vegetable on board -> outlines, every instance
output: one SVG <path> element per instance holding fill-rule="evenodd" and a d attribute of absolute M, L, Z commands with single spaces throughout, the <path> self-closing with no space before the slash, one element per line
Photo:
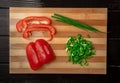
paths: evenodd
<path fill-rule="evenodd" d="M 29 16 L 27 17 L 26 17 L 18 21 L 16 25 L 16 28 L 18 32 L 22 32 L 23 27 L 25 29 L 23 33 L 23 38 L 27 38 L 32 35 L 32 31 L 42 31 L 40 30 L 48 31 L 50 35 L 50 39 L 48 40 L 52 40 L 53 36 L 54 34 L 55 36 L 56 30 L 51 24 L 51 19 L 48 18 L 44 16 Z"/>
<path fill-rule="evenodd" d="M 27 28 L 28 25 L 35 24 L 45 24 L 50 25 L 51 23 L 51 22 L 50 18 L 48 18 L 44 16 L 29 16 L 27 17 L 26 17 L 18 21 L 16 25 L 16 28 L 18 32 L 22 32 L 23 27 L 24 28 Z"/>
<path fill-rule="evenodd" d="M 42 67 L 43 65 L 48 63 L 54 60 L 55 59 L 55 55 L 51 47 L 48 43 L 48 42 L 42 39 L 39 39 L 34 42 L 30 42 L 26 47 L 26 52 L 27 58 L 29 62 L 29 64 L 32 70 L 36 70 Z"/>
<path fill-rule="evenodd" d="M 69 56 L 68 61 L 72 61 L 73 64 L 80 64 L 81 66 L 84 65 L 88 65 L 87 59 L 91 58 L 95 53 L 95 50 L 91 41 L 87 40 L 83 38 L 82 37 L 79 33 L 77 38 L 73 36 L 69 37 L 67 42 L 66 43 L 66 51 L 68 55 Z"/>
<path fill-rule="evenodd" d="M 40 24 L 41 25 L 35 24 L 31 24 L 33 25 L 29 25 L 27 29 L 23 32 L 23 38 L 27 38 L 27 37 L 31 36 L 31 32 L 34 31 L 42 31 L 40 30 L 47 31 L 50 35 L 50 37 L 49 41 L 52 40 L 53 36 L 55 33 L 55 28 L 54 30 L 53 26 Z"/>
<path fill-rule="evenodd" d="M 104 32 L 103 32 L 89 25 L 82 22 L 78 22 L 80 21 L 64 16 L 59 14 L 55 14 L 52 16 L 51 17 L 56 19 L 56 21 L 62 22 L 76 27 L 84 30 L 88 30 L 94 32 L 106 33 Z"/>

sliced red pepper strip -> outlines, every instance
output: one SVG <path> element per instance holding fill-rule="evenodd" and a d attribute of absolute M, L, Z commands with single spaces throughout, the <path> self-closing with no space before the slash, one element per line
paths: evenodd
<path fill-rule="evenodd" d="M 39 57 L 41 56 L 38 56 L 35 45 L 36 44 L 32 42 L 28 44 L 26 48 L 26 50 L 27 58 L 30 64 L 30 67 L 34 70 L 38 69 L 39 68 L 43 65 L 43 59 Z"/>
<path fill-rule="evenodd" d="M 46 28 L 40 27 L 35 27 L 32 25 L 30 26 L 25 30 L 23 34 L 23 38 L 25 38 L 29 37 L 30 32 L 35 31 L 39 31 L 43 30 L 49 32 L 50 37 L 49 41 L 51 41 L 53 37 L 53 35 L 52 35 L 50 30 Z"/>
<path fill-rule="evenodd" d="M 54 27 L 50 25 L 41 24 L 41 25 L 34 24 L 33 26 L 36 27 L 41 27 L 48 28 L 51 32 L 52 35 L 54 35 L 56 31 Z"/>
<path fill-rule="evenodd" d="M 22 28 L 26 28 L 28 25 L 35 24 L 43 24 L 50 25 L 51 24 L 51 20 L 48 18 L 44 16 L 30 16 L 28 17 L 27 17 L 17 22 L 16 27 L 18 32 L 21 32 L 22 30 Z"/>
<path fill-rule="evenodd" d="M 18 32 L 22 32 L 22 28 L 24 28 L 23 25 L 23 20 L 19 20 L 16 25 L 16 28 Z"/>
<path fill-rule="evenodd" d="M 27 17 L 19 21 L 18 22 L 16 26 L 16 27 L 19 33 L 20 32 L 22 31 L 22 28 L 25 28 L 25 30 L 23 34 L 23 37 L 26 38 L 31 35 L 32 35 L 31 31 L 39 30 L 43 30 L 48 31 L 50 35 L 50 39 L 48 40 L 52 40 L 53 36 L 54 35 L 56 31 L 54 27 L 49 24 L 51 24 L 51 20 L 48 18 L 44 16 L 31 16 Z M 46 23 L 43 22 L 46 21 Z M 30 28 L 32 29 L 27 29 Z M 41 29 L 38 29 L 39 28 Z M 43 29 L 44 28 L 46 29 Z"/>
<path fill-rule="evenodd" d="M 50 18 L 43 16 L 29 16 L 23 19 L 23 20 L 27 22 L 35 20 L 40 21 L 45 21 L 47 22 L 45 23 L 40 22 L 42 23 L 40 24 L 46 24 L 50 25 L 51 23 L 51 22 Z"/>
<path fill-rule="evenodd" d="M 27 29 L 30 28 L 40 28 L 43 27 L 41 28 L 46 28 L 50 30 L 52 35 L 54 35 L 56 31 L 54 27 L 50 25 L 40 24 L 31 24 L 33 25 L 29 25 L 27 28 Z"/>
<path fill-rule="evenodd" d="M 37 21 L 37 24 L 44 24 L 50 25 L 51 24 L 51 20 L 48 18 L 44 16 L 30 16 L 23 19 L 23 25 L 26 29 L 27 25 L 34 24 L 36 24 L 32 22 L 34 21 Z M 38 22 L 39 22 L 40 23 L 38 23 Z"/>
<path fill-rule="evenodd" d="M 55 59 L 55 55 L 51 47 L 46 41 L 42 39 L 39 39 L 34 42 L 36 43 L 31 42 L 27 45 L 26 50 L 27 58 L 29 62 L 30 66 L 33 70 L 37 70 L 38 69 L 43 65 L 48 63 L 54 60 Z"/>

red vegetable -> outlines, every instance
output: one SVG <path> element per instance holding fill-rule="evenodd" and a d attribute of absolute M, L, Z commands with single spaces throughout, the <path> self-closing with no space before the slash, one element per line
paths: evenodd
<path fill-rule="evenodd" d="M 48 18 L 44 16 L 29 16 L 23 19 L 23 25 L 26 29 L 27 25 L 34 24 L 43 24 L 50 25 L 51 24 L 51 20 Z"/>
<path fill-rule="evenodd" d="M 37 40 L 36 39 L 35 43 L 31 42 L 27 45 L 26 50 L 27 57 L 30 65 L 31 69 L 36 70 L 40 68 L 41 66 L 42 68 L 42 65 L 46 64 L 54 60 L 55 56 L 53 51 L 51 47 L 45 40 L 41 39 Z"/>
<path fill-rule="evenodd" d="M 22 28 L 27 28 L 28 25 L 35 24 L 45 24 L 50 25 L 51 24 L 51 20 L 48 18 L 44 16 L 29 16 L 17 22 L 16 27 L 18 32 L 21 32 L 22 30 Z"/>
<path fill-rule="evenodd" d="M 26 38 L 30 36 L 31 35 L 33 34 L 30 32 L 34 31 L 36 31 L 39 30 L 37 31 L 43 30 L 48 31 L 50 35 L 50 39 L 48 40 L 52 40 L 54 33 L 55 35 L 56 30 L 55 29 L 51 24 L 51 20 L 48 18 L 44 16 L 29 16 L 17 22 L 16 27 L 18 32 L 22 32 L 22 29 L 25 28 L 23 35 L 23 38 Z"/>
<path fill-rule="evenodd" d="M 38 69 L 39 68 L 43 65 L 43 61 L 42 58 L 39 57 L 36 50 L 35 43 L 32 42 L 28 44 L 26 48 L 27 57 L 31 68 L 34 70 Z"/>
<path fill-rule="evenodd" d="M 51 62 L 54 58 L 54 53 L 51 47 L 45 40 L 42 39 L 36 40 L 35 45 L 36 43 L 36 48 L 39 48 L 37 49 L 38 53 L 42 54 L 40 55 L 44 57 L 43 59 L 44 63 L 46 63 Z"/>
<path fill-rule="evenodd" d="M 18 32 L 22 32 L 23 24 L 23 20 L 19 20 L 16 25 L 16 28 Z"/>
<path fill-rule="evenodd" d="M 49 32 L 50 36 L 50 39 L 48 40 L 52 40 L 54 31 L 48 29 L 50 28 L 47 28 L 52 26 L 46 25 L 40 25 L 35 24 L 28 26 L 28 28 L 24 31 L 23 36 L 25 38 L 26 38 L 30 36 L 32 31 L 38 31 L 43 30 Z"/>
<path fill-rule="evenodd" d="M 33 25 L 29 25 L 26 29 L 27 30 L 30 28 L 45 28 L 49 30 L 50 30 L 51 34 L 54 35 L 56 31 L 54 27 L 50 25 L 41 24 L 37 25 L 39 24 L 31 24 Z"/>

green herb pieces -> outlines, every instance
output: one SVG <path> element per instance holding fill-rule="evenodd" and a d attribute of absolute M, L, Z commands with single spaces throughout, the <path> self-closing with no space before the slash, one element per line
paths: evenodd
<path fill-rule="evenodd" d="M 103 32 L 93 27 L 86 24 L 73 19 L 59 14 L 55 14 L 52 16 L 51 17 L 56 19 L 56 21 L 62 22 L 76 27 L 79 28 L 86 30 L 89 30 L 95 32 L 99 32 L 104 33 L 106 32 Z"/>
<path fill-rule="evenodd" d="M 87 59 L 91 58 L 95 53 L 95 50 L 91 41 L 84 39 L 82 37 L 79 33 L 77 38 L 74 36 L 69 37 L 66 43 L 66 51 L 68 55 L 69 56 L 68 61 L 72 61 L 73 64 L 80 64 L 82 67 L 82 65 L 86 65 L 87 67 L 88 64 Z"/>

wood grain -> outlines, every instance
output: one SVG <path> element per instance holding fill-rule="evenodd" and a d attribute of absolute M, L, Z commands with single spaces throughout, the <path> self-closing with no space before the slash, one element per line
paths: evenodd
<path fill-rule="evenodd" d="M 18 33 L 16 30 L 16 22 L 21 19 L 27 16 L 39 15 L 46 16 L 50 18 L 54 13 L 57 13 L 73 18 L 88 24 L 102 31 L 107 32 L 107 9 L 105 8 L 18 8 L 13 7 L 11 8 L 10 9 L 10 33 L 9 31 L 10 37 L 10 61 L 10 73 L 20 73 L 18 74 L 25 73 L 33 73 L 37 74 L 44 73 L 55 73 L 78 74 L 106 74 L 107 56 L 106 52 L 107 46 L 107 34 L 95 33 L 88 31 L 82 30 L 66 24 L 57 22 L 53 19 L 51 18 L 53 22 L 52 26 L 53 25 L 56 28 L 57 32 L 54 37 L 52 41 L 48 41 L 49 45 L 50 44 L 54 51 L 56 56 L 56 59 L 52 62 L 43 66 L 42 68 L 36 71 L 31 70 L 28 62 L 26 57 L 25 48 L 28 43 L 37 39 L 42 38 L 46 40 L 49 38 L 48 33 L 47 33 L 43 31 L 33 32 L 31 37 L 27 39 L 23 39 L 22 37 L 22 33 Z M 76 35 L 80 33 L 86 39 L 92 41 L 96 50 L 96 54 L 92 58 L 88 60 L 89 64 L 89 66 L 84 66 L 82 67 L 77 64 L 72 64 L 71 62 L 67 62 L 68 57 L 65 51 L 65 42 L 66 42 L 68 37 L 71 36 L 78 36 Z M 91 38 L 87 38 L 86 34 L 90 34 L 91 36 Z"/>

